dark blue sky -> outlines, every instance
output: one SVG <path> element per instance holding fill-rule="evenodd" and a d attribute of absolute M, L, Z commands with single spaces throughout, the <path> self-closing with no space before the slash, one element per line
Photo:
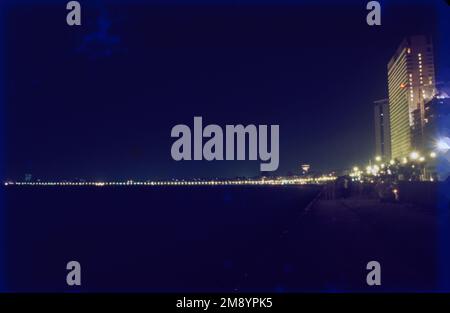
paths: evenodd
<path fill-rule="evenodd" d="M 424 33 L 434 35 L 437 47 L 436 58 L 443 59 L 438 21 L 434 5 L 405 5 L 382 3 L 382 27 L 368 27 L 365 22 L 365 4 L 360 1 L 338 6 L 329 4 L 271 4 L 257 5 L 258 1 L 234 2 L 233 6 L 224 1 L 219 5 L 189 4 L 154 5 L 144 1 L 130 3 L 115 1 L 83 1 L 83 26 L 69 28 L 65 23 L 65 1 L 34 1 L 35 5 L 25 4 L 13 5 L 7 10 L 5 51 L 6 57 L 6 175 L 10 178 L 22 178 L 26 171 L 41 179 L 105 179 L 238 176 L 258 175 L 259 161 L 174 162 L 169 152 L 173 142 L 169 130 L 178 123 L 192 125 L 194 115 L 203 116 L 205 124 L 280 124 L 280 174 L 298 171 L 300 163 L 310 163 L 314 169 L 327 170 L 345 168 L 368 160 L 374 152 L 372 101 L 387 97 L 387 62 L 404 36 Z M 436 72 L 445 74 L 447 63 Z"/>

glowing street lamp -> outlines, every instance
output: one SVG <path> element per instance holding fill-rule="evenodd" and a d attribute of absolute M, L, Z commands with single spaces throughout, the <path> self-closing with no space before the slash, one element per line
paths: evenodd
<path fill-rule="evenodd" d="M 414 151 L 412 153 L 411 151 L 410 157 L 412 160 L 416 160 L 419 159 L 420 156 L 418 152 Z"/>
<path fill-rule="evenodd" d="M 379 162 L 382 160 L 381 156 L 376 156 L 375 159 L 378 163 Z"/>
<path fill-rule="evenodd" d="M 380 170 L 378 169 L 380 169 L 378 165 L 374 165 L 373 170 L 376 172 Z"/>
<path fill-rule="evenodd" d="M 437 154 L 435 152 L 431 152 L 430 155 L 431 158 L 436 158 Z"/>
<path fill-rule="evenodd" d="M 450 151 L 450 138 L 446 137 L 445 137 L 438 139 L 438 141 L 436 143 L 436 148 L 440 151 L 444 153 L 446 153 L 449 149 Z"/>

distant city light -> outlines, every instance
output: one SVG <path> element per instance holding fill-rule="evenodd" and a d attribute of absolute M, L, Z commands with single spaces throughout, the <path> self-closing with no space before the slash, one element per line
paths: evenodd
<path fill-rule="evenodd" d="M 324 175 L 319 177 L 297 178 L 287 178 L 281 177 L 274 179 L 250 179 L 228 180 L 188 180 L 177 181 L 179 180 L 171 181 L 125 181 L 103 182 L 43 182 L 39 181 L 35 182 L 5 182 L 4 186 L 84 186 L 92 186 L 96 187 L 113 186 L 202 186 L 206 185 L 211 186 L 251 185 L 292 185 L 319 184 L 335 180 L 336 176 L 332 174 Z"/>

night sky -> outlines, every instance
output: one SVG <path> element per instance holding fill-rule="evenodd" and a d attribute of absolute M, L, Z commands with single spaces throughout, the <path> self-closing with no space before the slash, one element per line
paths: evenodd
<path fill-rule="evenodd" d="M 219 5 L 185 4 L 157 5 L 144 1 L 122 4 L 118 1 L 82 1 L 82 27 L 70 27 L 66 25 L 65 1 L 33 1 L 37 5 L 19 4 L 9 7 L 6 23 L 6 173 L 7 178 L 23 179 L 25 173 L 32 173 L 35 179 L 167 179 L 172 178 L 258 176 L 260 161 L 173 161 L 169 152 L 174 139 L 170 137 L 171 128 L 177 124 L 193 125 L 193 116 L 202 116 L 205 124 L 280 124 L 280 167 L 276 174 L 297 173 L 301 163 L 310 163 L 315 170 L 338 170 L 368 161 L 374 155 L 373 101 L 387 97 L 387 63 L 405 35 L 432 34 L 440 45 L 434 6 L 382 4 L 382 27 L 367 27 L 365 1 L 339 6 L 327 4 L 316 5 L 270 4 L 258 5 L 256 1 L 223 3 Z M 436 58 L 442 58 L 437 47 Z"/>

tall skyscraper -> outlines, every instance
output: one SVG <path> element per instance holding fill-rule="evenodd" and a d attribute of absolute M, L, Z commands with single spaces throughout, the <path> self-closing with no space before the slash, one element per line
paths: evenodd
<path fill-rule="evenodd" d="M 389 161 L 391 158 L 391 147 L 390 124 L 389 103 L 388 99 L 383 99 L 374 102 L 374 114 L 375 136 L 375 141 L 376 155 L 381 157 L 385 160 Z"/>
<path fill-rule="evenodd" d="M 433 97 L 436 92 L 435 87 L 435 78 L 433 48 L 430 37 L 419 35 L 405 38 L 400 45 L 388 64 L 388 81 L 391 135 L 391 144 L 392 158 L 398 159 L 408 156 L 411 151 L 421 147 L 423 139 L 423 129 L 425 118 L 425 104 Z"/>

